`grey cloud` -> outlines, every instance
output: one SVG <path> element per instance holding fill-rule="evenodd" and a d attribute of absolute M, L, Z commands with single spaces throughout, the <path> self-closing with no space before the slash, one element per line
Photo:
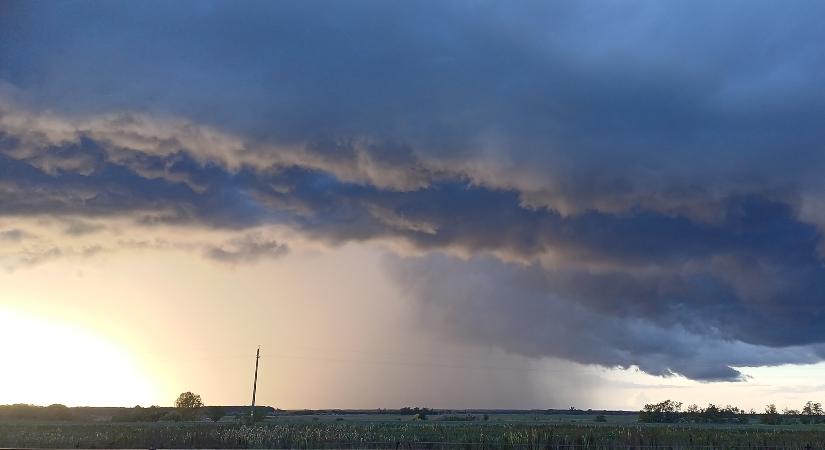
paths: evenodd
<path fill-rule="evenodd" d="M 208 248 L 205 252 L 205 256 L 211 259 L 222 263 L 233 264 L 253 262 L 266 258 L 277 258 L 284 255 L 289 251 L 287 246 L 276 241 L 263 239 L 259 236 L 246 236 L 246 237 L 235 239 L 228 243 L 221 246 L 213 246 Z"/>
<path fill-rule="evenodd" d="M 18 260 L 16 264 L 9 265 L 5 266 L 10 270 L 20 267 L 32 266 L 60 257 L 64 255 L 64 249 L 54 247 L 35 250 L 27 250 L 18 255 Z"/>
<path fill-rule="evenodd" d="M 99 254 L 107 250 L 100 245 L 90 245 L 77 247 L 73 246 L 62 246 L 49 243 L 48 244 L 22 248 L 11 252 L 5 252 L 0 263 L 7 270 L 12 271 L 23 268 L 28 268 L 61 258 L 76 258 L 85 259 Z"/>
<path fill-rule="evenodd" d="M 786 8 L 768 2 L 595 4 L 457 2 L 326 4 L 322 9 L 309 3 L 142 3 L 125 7 L 96 3 L 12 3 L 0 16 L 0 127 L 0 216 L 62 216 L 103 222 L 110 217 L 131 217 L 141 225 L 205 226 L 243 232 L 258 225 L 283 224 L 331 244 L 380 239 L 404 242 L 423 252 L 452 251 L 522 261 L 525 267 L 490 260 L 422 259 L 440 270 L 430 274 L 410 261 L 397 263 L 398 279 L 431 311 L 452 311 L 457 336 L 534 356 L 550 355 L 605 366 L 636 365 L 654 374 L 678 373 L 702 380 L 738 379 L 737 366 L 820 361 L 825 275 L 819 251 L 824 244 L 810 204 L 823 197 L 823 63 L 822 5 L 812 2 Z M 205 256 L 231 263 L 272 256 L 286 250 L 277 241 L 244 239 L 205 249 Z M 466 284 L 487 286 L 480 292 L 451 291 Z M 468 282 L 452 288 L 446 274 Z"/>
<path fill-rule="evenodd" d="M 588 304 L 566 290 L 564 276 L 537 268 L 504 263 L 488 258 L 478 258 L 462 263 L 445 256 L 432 256 L 410 259 L 393 257 L 390 261 L 391 271 L 405 292 L 418 303 L 421 326 L 442 335 L 500 348 L 519 354 L 538 357 L 554 356 L 582 363 L 616 367 L 637 366 L 645 372 L 660 375 L 680 374 L 689 378 L 706 381 L 736 381 L 743 376 L 733 367 L 775 365 L 789 363 L 812 363 L 820 360 L 816 346 L 797 346 L 780 348 L 748 344 L 727 336 L 726 323 L 718 323 L 711 329 L 692 330 L 696 314 L 702 314 L 701 307 L 680 303 L 679 299 L 658 298 L 664 308 L 671 309 L 677 317 L 666 318 L 653 314 L 616 314 L 599 305 Z M 607 291 L 601 300 L 606 304 L 616 300 Z M 600 276 L 592 275 L 590 280 L 598 289 Z M 765 326 L 786 326 L 780 323 Z M 634 299 L 621 299 L 623 303 Z"/>
<path fill-rule="evenodd" d="M 590 211 L 565 216 L 551 209 L 525 206 L 518 192 L 492 189 L 458 180 L 442 181 L 427 188 L 409 191 L 385 190 L 372 186 L 342 182 L 330 174 L 298 167 L 244 168 L 234 172 L 216 166 L 200 164 L 182 154 L 111 161 L 104 154 L 97 170 L 84 175 L 66 170 L 51 174 L 24 161 L 6 158 L 6 167 L 14 169 L 0 173 L 0 181 L 5 183 L 3 215 L 40 214 L 98 217 L 131 215 L 145 225 L 156 223 L 209 226 L 240 230 L 267 223 L 286 224 L 318 239 L 336 243 L 380 239 L 402 240 L 422 250 L 456 249 L 471 253 L 491 252 L 534 261 L 552 253 L 570 269 L 556 273 L 551 286 L 589 308 L 629 318 L 641 318 L 667 325 L 681 325 L 693 333 L 723 333 L 721 337 L 758 345 L 786 346 L 810 344 L 824 340 L 818 322 L 823 316 L 816 295 L 825 281 L 818 251 L 822 237 L 814 226 L 800 221 L 791 197 L 766 193 L 727 198 L 720 202 L 721 216 L 711 223 L 639 208 L 621 213 Z M 282 250 L 274 241 L 239 241 L 205 251 L 210 258 L 231 262 L 275 254 Z M 187 182 L 141 175 L 141 169 L 149 159 L 174 160 L 175 171 L 203 187 L 195 191 Z M 143 161 L 136 170 L 122 161 Z M 602 270 L 597 278 L 587 270 Z"/>
<path fill-rule="evenodd" d="M 125 110 L 182 116 L 237 133 L 250 142 L 302 147 L 303 157 L 350 176 L 406 188 L 425 186 L 443 171 L 464 173 L 478 183 L 533 192 L 534 201 L 577 210 L 589 208 L 629 208 L 639 204 L 700 209 L 709 197 L 689 195 L 698 186 L 723 197 L 739 190 L 791 184 L 819 190 L 821 128 L 816 120 L 825 110 L 825 96 L 820 92 L 823 36 L 817 19 L 823 8 L 813 1 L 797 8 L 779 8 L 767 2 L 697 2 L 689 7 L 648 2 L 609 6 L 586 2 L 573 4 L 468 2 L 456 1 L 400 5 L 375 2 L 356 5 L 345 1 L 319 8 L 304 3 L 192 4 L 147 3 L 126 8 L 90 3 L 49 5 L 19 3 L 2 18 L 3 40 L 17 43 L 2 50 L 7 63 L 0 74 L 34 104 L 77 115 Z M 252 151 L 278 152 L 267 146 Z"/>
<path fill-rule="evenodd" d="M 17 242 L 21 241 L 27 234 L 22 230 L 14 228 L 16 229 L 9 229 L 0 231 L 0 240 L 6 241 Z"/>
<path fill-rule="evenodd" d="M 74 236 L 79 236 L 93 233 L 104 229 L 105 227 L 102 225 L 74 219 L 68 219 L 63 230 L 66 234 Z"/>
<path fill-rule="evenodd" d="M 91 217 L 163 212 L 158 219 L 164 222 L 191 223 L 196 221 L 210 223 L 217 226 L 249 225 L 260 220 L 265 215 L 242 187 L 226 181 L 232 179 L 232 175 L 221 169 L 220 174 L 224 179 L 213 180 L 209 190 L 198 192 L 185 183 L 160 177 L 149 178 L 142 176 L 137 169 L 107 161 L 101 161 L 96 169 L 88 173 L 80 173 L 70 170 L 61 170 L 55 173 L 50 173 L 28 162 L 0 154 L 0 194 L 4 200 L 0 207 L 0 215 L 39 215 L 49 214 L 70 216 L 81 214 Z M 202 169 L 199 173 L 208 173 L 208 169 Z"/>

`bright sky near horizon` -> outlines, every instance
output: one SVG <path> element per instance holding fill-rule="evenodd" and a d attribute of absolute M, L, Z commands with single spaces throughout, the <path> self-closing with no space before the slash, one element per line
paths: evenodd
<path fill-rule="evenodd" d="M 200 393 L 208 404 L 248 404 L 256 344 L 263 345 L 258 402 L 283 408 L 373 408 L 412 405 L 458 408 L 595 408 L 638 409 L 643 403 L 669 398 L 702 404 L 713 402 L 760 410 L 768 402 L 792 408 L 825 394 L 821 381 L 825 365 L 744 370 L 751 378 L 744 382 L 700 383 L 679 377 L 661 378 L 631 371 L 584 366 L 555 359 L 537 359 L 517 356 L 492 348 L 443 341 L 422 331 L 410 318 L 418 314 L 415 304 L 399 295 L 382 270 L 381 248 L 348 246 L 326 251 L 311 248 L 255 265 L 229 268 L 180 251 L 140 251 L 68 262 L 59 260 L 0 274 L 4 302 L 0 310 L 0 342 L 4 342 L 4 361 L 12 361 L 14 369 L 0 371 L 0 404 L 15 403 L 122 406 L 170 405 L 182 390 Z"/>
<path fill-rule="evenodd" d="M 255 347 L 263 346 L 258 402 L 281 408 L 368 408 L 414 406 L 457 408 L 633 408 L 668 398 L 684 402 L 799 408 L 806 400 L 825 401 L 825 244 L 824 126 L 825 7 L 813 1 L 781 8 L 773 2 L 512 2 L 452 1 L 393 2 L 1 2 L 0 15 L 0 402 L 81 405 L 170 405 L 181 391 L 197 391 L 208 404 L 246 404 L 250 399 Z"/>

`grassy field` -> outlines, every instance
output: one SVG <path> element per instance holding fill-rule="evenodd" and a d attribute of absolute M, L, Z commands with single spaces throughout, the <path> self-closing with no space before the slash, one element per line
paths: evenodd
<path fill-rule="evenodd" d="M 431 415 L 427 418 L 431 422 L 455 422 L 517 424 L 597 424 L 596 419 L 597 414 L 488 414 L 488 419 L 484 421 L 484 413 L 473 412 L 469 413 L 457 412 L 448 414 Z M 377 414 L 305 414 L 303 415 L 284 415 L 268 418 L 266 423 L 296 423 L 319 422 L 338 422 L 343 421 L 360 423 L 391 422 L 403 422 L 416 421 L 411 415 Z M 639 420 L 636 414 L 605 415 L 606 423 L 621 424 L 635 424 Z"/>
<path fill-rule="evenodd" d="M 631 415 L 607 416 L 608 423 L 596 423 L 595 416 L 579 415 L 542 415 L 518 414 L 490 415 L 489 419 L 463 420 L 473 415 L 456 414 L 433 416 L 424 422 L 405 416 L 354 414 L 308 414 L 270 418 L 265 423 L 249 426 L 229 422 L 213 423 L 204 422 L 174 423 L 0 422 L 0 447 L 17 448 L 318 448 L 466 448 L 581 449 L 704 449 L 825 449 L 825 425 L 764 426 L 756 424 L 740 425 L 649 425 L 633 423 L 637 417 Z"/>

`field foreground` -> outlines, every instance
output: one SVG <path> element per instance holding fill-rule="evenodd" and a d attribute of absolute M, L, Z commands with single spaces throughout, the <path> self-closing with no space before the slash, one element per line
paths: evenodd
<path fill-rule="evenodd" d="M 592 449 L 685 449 L 825 449 L 825 430 L 738 427 L 644 426 L 640 425 L 512 424 L 411 422 L 403 423 L 361 423 L 346 421 L 327 423 L 292 423 L 255 425 L 192 423 L 150 423 L 128 424 L 106 423 L 0 423 L 0 447 L 15 448 L 299 448 L 447 448 Z"/>

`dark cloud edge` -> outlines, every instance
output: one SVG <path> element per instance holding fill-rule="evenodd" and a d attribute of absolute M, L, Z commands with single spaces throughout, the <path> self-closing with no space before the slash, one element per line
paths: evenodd
<path fill-rule="evenodd" d="M 462 178 L 443 179 L 424 188 L 406 191 L 384 190 L 375 186 L 341 181 L 332 174 L 295 165 L 262 169 L 245 166 L 232 172 L 217 164 L 197 162 L 186 150 L 163 156 L 134 152 L 134 158 L 116 163 L 108 159 L 106 146 L 86 137 L 77 142 L 41 149 L 44 155 L 63 160 L 82 158 L 93 161 L 80 172 L 68 165 L 47 171 L 35 160 L 16 159 L 7 151 L 0 156 L 1 216 L 68 215 L 75 217 L 105 217 L 137 214 L 141 223 L 195 224 L 230 230 L 243 230 L 264 224 L 286 224 L 308 236 L 334 244 L 381 239 L 399 239 L 425 251 L 455 248 L 475 255 L 500 254 L 532 262 L 526 279 L 503 280 L 502 285 L 532 283 L 541 292 L 597 315 L 628 321 L 642 319 L 663 328 L 678 326 L 695 335 L 772 348 L 813 345 L 825 342 L 819 323 L 824 313 L 817 293 L 825 289 L 825 274 L 818 251 L 822 238 L 815 226 L 800 221 L 793 202 L 756 192 L 724 198 L 724 215 L 715 222 L 701 222 L 688 217 L 637 208 L 618 213 L 589 211 L 565 216 L 552 209 L 526 207 L 519 192 L 475 185 Z M 204 251 L 206 257 L 228 263 L 283 254 L 287 247 L 277 242 L 239 241 Z M 663 375 L 674 372 L 700 380 L 737 379 L 742 375 L 719 361 L 704 368 L 683 369 L 672 363 L 639 365 L 647 372 Z M 612 366 L 625 366 L 645 350 L 630 342 L 625 350 L 613 344 L 617 361 L 595 357 L 592 362 Z M 550 252 L 563 259 L 562 269 L 550 270 L 535 262 Z M 492 279 L 518 265 L 506 264 L 484 275 Z M 675 344 L 658 352 L 678 355 L 682 350 Z M 13 149 L 15 140 L 4 137 L 5 149 Z M 539 356 L 547 352 L 521 349 L 522 353 Z M 630 336 L 633 330 L 623 329 L 616 334 Z"/>

